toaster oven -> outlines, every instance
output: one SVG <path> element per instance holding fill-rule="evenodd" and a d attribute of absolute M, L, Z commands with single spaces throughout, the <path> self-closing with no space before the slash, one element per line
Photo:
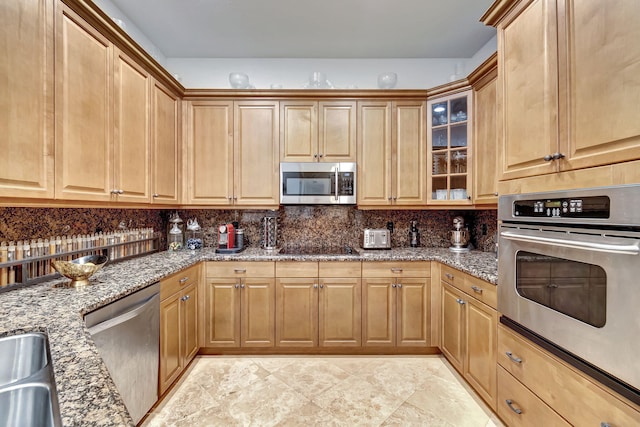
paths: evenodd
<path fill-rule="evenodd" d="M 363 241 L 362 245 L 363 249 L 390 249 L 391 247 L 390 231 L 387 229 L 364 229 L 363 236 Z"/>

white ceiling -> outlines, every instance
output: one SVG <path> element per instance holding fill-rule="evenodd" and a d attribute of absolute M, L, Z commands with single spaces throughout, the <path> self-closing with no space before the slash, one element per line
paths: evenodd
<path fill-rule="evenodd" d="M 176 58 L 470 58 L 495 35 L 495 29 L 484 25 L 478 21 L 494 0 L 235 0 L 111 0 L 167 57 Z"/>

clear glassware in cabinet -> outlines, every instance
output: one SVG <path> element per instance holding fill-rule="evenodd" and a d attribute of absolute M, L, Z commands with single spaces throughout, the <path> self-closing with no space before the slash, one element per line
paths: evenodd
<path fill-rule="evenodd" d="M 428 115 L 428 122 L 431 128 L 428 134 L 430 141 L 428 141 L 429 157 L 432 163 L 430 185 L 431 200 L 438 201 L 451 201 L 457 203 L 469 202 L 470 198 L 468 190 L 470 183 L 470 161 L 468 157 L 470 152 L 471 124 L 471 90 L 440 98 L 429 102 Z"/>

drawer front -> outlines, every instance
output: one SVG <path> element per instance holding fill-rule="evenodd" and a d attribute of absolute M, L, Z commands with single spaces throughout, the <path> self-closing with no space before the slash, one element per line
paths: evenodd
<path fill-rule="evenodd" d="M 206 276 L 214 278 L 227 277 L 257 277 L 273 278 L 275 273 L 274 262 L 264 261 L 248 261 L 244 262 L 238 261 L 209 261 L 206 266 Z"/>
<path fill-rule="evenodd" d="M 297 278 L 295 277 L 304 278 L 314 278 L 318 277 L 318 262 L 308 262 L 286 261 L 278 261 L 276 264 L 276 277 L 286 277 Z"/>
<path fill-rule="evenodd" d="M 319 277 L 328 278 L 360 278 L 362 273 L 362 263 L 359 261 L 356 262 L 352 261 L 338 261 L 334 262 L 319 262 Z"/>
<path fill-rule="evenodd" d="M 171 275 L 161 280 L 160 285 L 160 296 L 161 300 L 173 295 L 181 290 L 189 284 L 197 283 L 199 281 L 200 263 Z"/>
<path fill-rule="evenodd" d="M 362 277 L 367 277 L 371 278 L 380 277 L 408 277 L 425 278 L 431 276 L 431 267 L 430 262 L 419 261 L 413 262 L 409 262 L 405 261 L 401 262 L 381 261 L 377 262 L 362 262 Z"/>
<path fill-rule="evenodd" d="M 507 425 L 514 427 L 521 426 L 530 426 L 534 427 L 545 426 L 571 426 L 569 424 L 540 399 L 500 366 L 498 366 L 497 380 L 498 386 L 498 391 L 497 412 L 500 418 L 505 421 Z"/>
<path fill-rule="evenodd" d="M 468 294 L 481 301 L 493 308 L 497 309 L 497 286 L 487 282 L 469 275 L 465 275 L 464 286 L 462 290 Z"/>
<path fill-rule="evenodd" d="M 633 407 L 620 399 L 602 385 L 567 366 L 545 351 L 502 325 L 498 327 L 498 363 L 572 424 L 582 426 L 606 424 L 613 426 L 637 425 L 640 415 L 637 407 Z"/>
<path fill-rule="evenodd" d="M 460 271 L 445 265 L 441 264 L 440 272 L 440 277 L 441 281 L 445 282 L 463 291 L 464 291 L 464 282 L 467 275 Z"/>

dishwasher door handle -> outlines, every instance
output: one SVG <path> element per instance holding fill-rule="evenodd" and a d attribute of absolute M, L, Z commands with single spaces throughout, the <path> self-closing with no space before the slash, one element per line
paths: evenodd
<path fill-rule="evenodd" d="M 155 294 L 136 305 L 131 309 L 110 319 L 95 325 L 89 328 L 90 335 L 95 335 L 108 329 L 112 328 L 133 318 L 144 312 L 148 306 L 153 305 L 156 299 L 159 298 L 159 294 Z"/>

